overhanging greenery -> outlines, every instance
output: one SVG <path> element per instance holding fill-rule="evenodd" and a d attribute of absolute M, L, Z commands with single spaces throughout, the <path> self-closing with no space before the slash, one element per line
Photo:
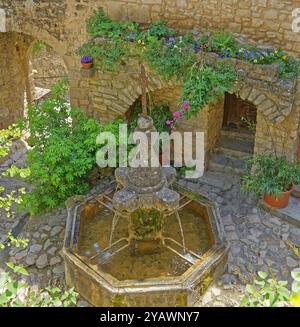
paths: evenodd
<path fill-rule="evenodd" d="M 213 34 L 193 32 L 180 36 L 176 30 L 167 27 L 163 21 L 154 22 L 146 29 L 141 25 L 135 22 L 126 22 L 114 21 L 105 14 L 101 7 L 87 20 L 87 30 L 92 39 L 77 50 L 76 54 L 92 56 L 95 60 L 95 67 L 104 70 L 117 71 L 121 65 L 125 65 L 128 58 L 133 55 L 142 63 L 146 63 L 166 79 L 174 78 L 183 84 L 182 102 L 189 101 L 191 110 L 184 110 L 184 116 L 188 118 L 195 115 L 204 107 L 219 96 L 232 89 L 238 77 L 238 73 L 230 62 L 222 59 L 229 58 L 236 58 L 256 64 L 268 64 L 279 62 L 281 78 L 295 77 L 299 69 L 299 64 L 294 58 L 289 56 L 280 49 L 272 50 L 261 50 L 254 46 L 245 45 L 241 47 L 232 34 L 225 32 L 218 32 Z M 222 60 L 215 65 L 211 65 L 200 57 L 200 52 L 213 52 Z"/>

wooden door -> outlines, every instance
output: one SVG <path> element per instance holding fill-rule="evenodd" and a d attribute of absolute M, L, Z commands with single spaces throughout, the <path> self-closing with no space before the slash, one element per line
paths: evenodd
<path fill-rule="evenodd" d="M 256 124 L 256 112 L 257 110 L 255 105 L 250 102 L 237 97 L 235 94 L 226 93 L 225 96 L 224 114 L 223 125 L 224 127 L 228 127 L 242 129 L 249 129 L 249 125 Z"/>

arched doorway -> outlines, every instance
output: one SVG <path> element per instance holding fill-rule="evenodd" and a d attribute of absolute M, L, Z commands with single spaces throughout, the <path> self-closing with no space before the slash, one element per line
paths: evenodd
<path fill-rule="evenodd" d="M 32 49 L 37 39 L 34 36 L 13 31 L 0 33 L 0 58 L 1 62 L 0 71 L 0 128 L 5 128 L 15 122 L 26 114 L 26 105 L 35 100 L 35 85 L 33 71 L 31 62 L 32 54 Z M 62 56 L 60 61 L 63 61 Z"/>
<path fill-rule="evenodd" d="M 255 133 L 255 127 L 257 120 L 257 109 L 255 105 L 249 101 L 241 99 L 237 95 L 233 94 L 226 93 L 225 96 L 224 108 L 223 127 L 228 128 L 251 132 L 251 133 Z"/>
<path fill-rule="evenodd" d="M 224 109 L 222 127 L 220 135 L 213 154 L 210 159 L 208 168 L 213 171 L 243 175 L 246 169 L 245 159 L 251 157 L 254 152 L 257 115 L 257 109 L 255 105 L 248 101 L 240 98 L 235 94 L 226 93 L 224 101 Z"/>

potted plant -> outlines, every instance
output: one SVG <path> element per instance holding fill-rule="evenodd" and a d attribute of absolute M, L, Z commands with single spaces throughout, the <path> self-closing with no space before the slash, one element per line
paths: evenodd
<path fill-rule="evenodd" d="M 264 197 L 264 201 L 269 205 L 276 208 L 284 208 L 288 205 L 291 192 L 292 193 L 294 185 L 300 182 L 300 167 L 295 163 L 289 162 L 286 157 L 279 157 L 267 154 L 259 154 L 248 160 L 247 161 L 248 171 L 243 180 L 242 189 Z"/>
<path fill-rule="evenodd" d="M 93 65 L 93 58 L 90 56 L 82 56 L 81 58 L 81 62 L 83 69 L 90 69 Z"/>

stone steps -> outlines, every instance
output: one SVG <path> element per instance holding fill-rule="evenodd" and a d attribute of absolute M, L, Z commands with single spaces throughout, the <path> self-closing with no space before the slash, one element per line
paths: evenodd
<path fill-rule="evenodd" d="M 254 136 L 251 132 L 231 129 L 223 129 L 221 132 L 221 136 L 216 148 L 209 162 L 208 169 L 215 172 L 229 173 L 241 176 L 246 172 L 246 166 L 245 159 L 246 159 L 252 156 L 254 148 Z"/>
<path fill-rule="evenodd" d="M 254 141 L 250 140 L 235 139 L 230 137 L 224 137 L 222 138 L 221 138 L 215 152 L 218 154 L 221 154 L 227 156 L 236 158 L 245 159 L 249 157 L 253 154 L 254 145 Z"/>
<path fill-rule="evenodd" d="M 239 158 L 229 157 L 225 155 L 219 154 L 213 154 L 209 162 L 208 167 L 209 170 L 212 171 L 235 174 L 240 176 L 244 175 L 244 174 L 246 170 L 246 166 L 245 162 L 241 159 Z"/>
<path fill-rule="evenodd" d="M 220 139 L 227 138 L 231 138 L 237 140 L 243 140 L 250 141 L 254 142 L 255 137 L 254 133 L 251 132 L 246 130 L 241 130 L 229 128 L 223 128 L 221 131 Z"/>

